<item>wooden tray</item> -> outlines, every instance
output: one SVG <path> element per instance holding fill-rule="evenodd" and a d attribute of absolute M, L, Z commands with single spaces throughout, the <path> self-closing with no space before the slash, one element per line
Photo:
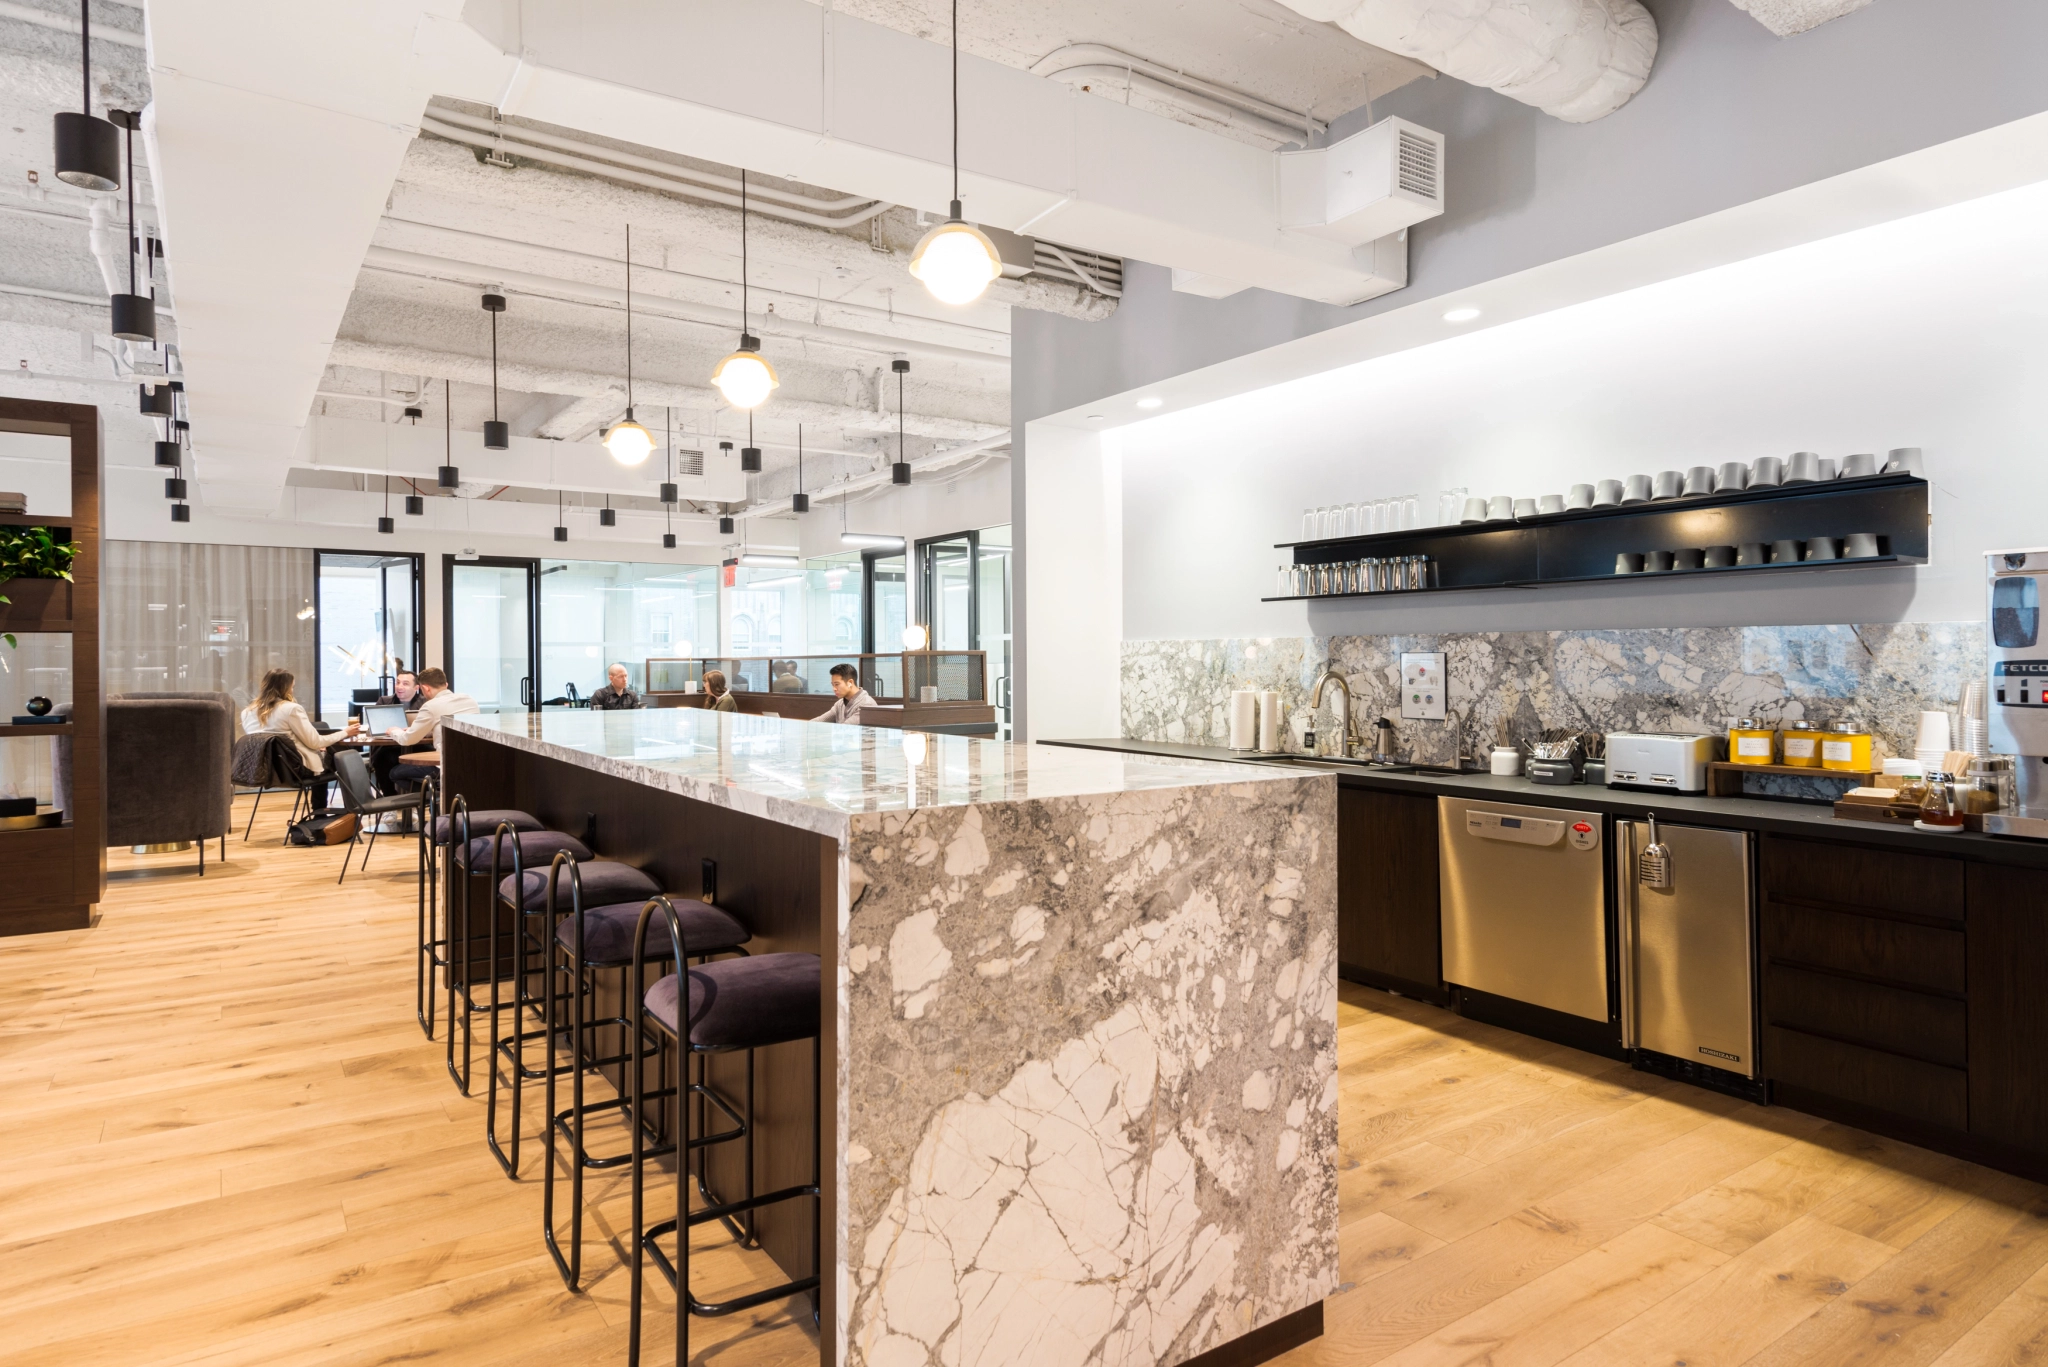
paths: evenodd
<path fill-rule="evenodd" d="M 1842 801 L 1835 804 L 1833 810 L 1836 818 L 1885 824 L 1910 826 L 1919 818 L 1920 810 L 1916 804 L 1886 804 Z M 1963 830 L 1981 832 L 1983 828 L 1983 815 L 1966 815 Z"/>
<path fill-rule="evenodd" d="M 1836 779 L 1848 782 L 1853 786 L 1874 786 L 1871 781 L 1882 775 L 1882 771 L 1860 771 L 1791 766 L 1779 764 L 1763 765 L 1715 761 L 1707 764 L 1708 796 L 1740 796 L 1742 792 L 1741 776 L 1745 774 L 1764 774 L 1795 777 Z"/>

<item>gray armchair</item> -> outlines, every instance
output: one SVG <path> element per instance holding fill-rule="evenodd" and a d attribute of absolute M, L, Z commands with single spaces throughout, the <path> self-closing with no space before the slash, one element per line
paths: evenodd
<path fill-rule="evenodd" d="M 113 847 L 194 841 L 199 847 L 200 871 L 203 877 L 206 840 L 225 836 L 232 822 L 231 755 L 235 724 L 231 701 L 224 693 L 127 694 L 107 702 L 106 748 L 107 844 Z"/>

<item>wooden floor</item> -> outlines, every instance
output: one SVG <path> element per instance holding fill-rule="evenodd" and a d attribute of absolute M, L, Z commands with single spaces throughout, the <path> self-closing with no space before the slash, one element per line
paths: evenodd
<path fill-rule="evenodd" d="M 567 1294 L 540 1246 L 537 1150 L 518 1184 L 503 1178 L 481 1143 L 482 1101 L 459 1096 L 413 1018 L 411 849 L 394 841 L 337 889 L 338 850 L 283 849 L 268 818 L 201 881 L 183 856 L 114 857 L 117 877 L 94 930 L 0 942 L 0 1365 L 161 1367 L 183 1364 L 604 1364 L 624 1361 L 624 1282 L 611 1241 L 623 1220 L 623 1178 L 600 1183 L 590 1294 Z M 1343 1290 L 1328 1303 L 1327 1334 L 1285 1363 L 1604 1367 L 2048 1364 L 2048 1194 L 2035 1185 L 1783 1110 L 1741 1104 L 1374 992 L 1346 987 L 1342 1004 Z M 735 1367 L 816 1361 L 808 1324 L 773 1306 L 692 1328 L 697 1361 Z M 699 1273 L 712 1288 L 740 1287 L 767 1272 L 705 1234 Z M 665 1293 L 650 1308 L 650 1348 L 667 1349 L 674 1308 Z"/>

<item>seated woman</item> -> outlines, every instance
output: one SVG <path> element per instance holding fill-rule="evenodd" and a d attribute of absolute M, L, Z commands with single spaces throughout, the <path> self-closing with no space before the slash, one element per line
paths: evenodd
<path fill-rule="evenodd" d="M 318 774 L 332 773 L 329 751 L 332 747 L 358 738 L 359 722 L 352 718 L 345 729 L 323 735 L 317 731 L 302 705 L 293 696 L 295 677 L 289 669 L 273 668 L 264 675 L 258 698 L 240 716 L 245 735 L 282 734 L 291 738 L 308 770 Z M 322 778 L 311 790 L 315 810 L 326 807 L 328 783 Z"/>
<path fill-rule="evenodd" d="M 711 697 L 710 710 L 724 712 L 738 712 L 737 701 L 730 692 L 725 675 L 719 670 L 705 671 L 703 680 L 706 692 Z"/>

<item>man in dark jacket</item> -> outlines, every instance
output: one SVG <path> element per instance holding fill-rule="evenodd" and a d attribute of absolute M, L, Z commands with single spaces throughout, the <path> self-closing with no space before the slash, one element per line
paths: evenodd
<path fill-rule="evenodd" d="M 607 685 L 596 690 L 589 697 L 589 707 L 598 710 L 637 710 L 643 707 L 642 699 L 630 688 L 628 672 L 622 663 L 614 663 L 609 668 Z"/>

